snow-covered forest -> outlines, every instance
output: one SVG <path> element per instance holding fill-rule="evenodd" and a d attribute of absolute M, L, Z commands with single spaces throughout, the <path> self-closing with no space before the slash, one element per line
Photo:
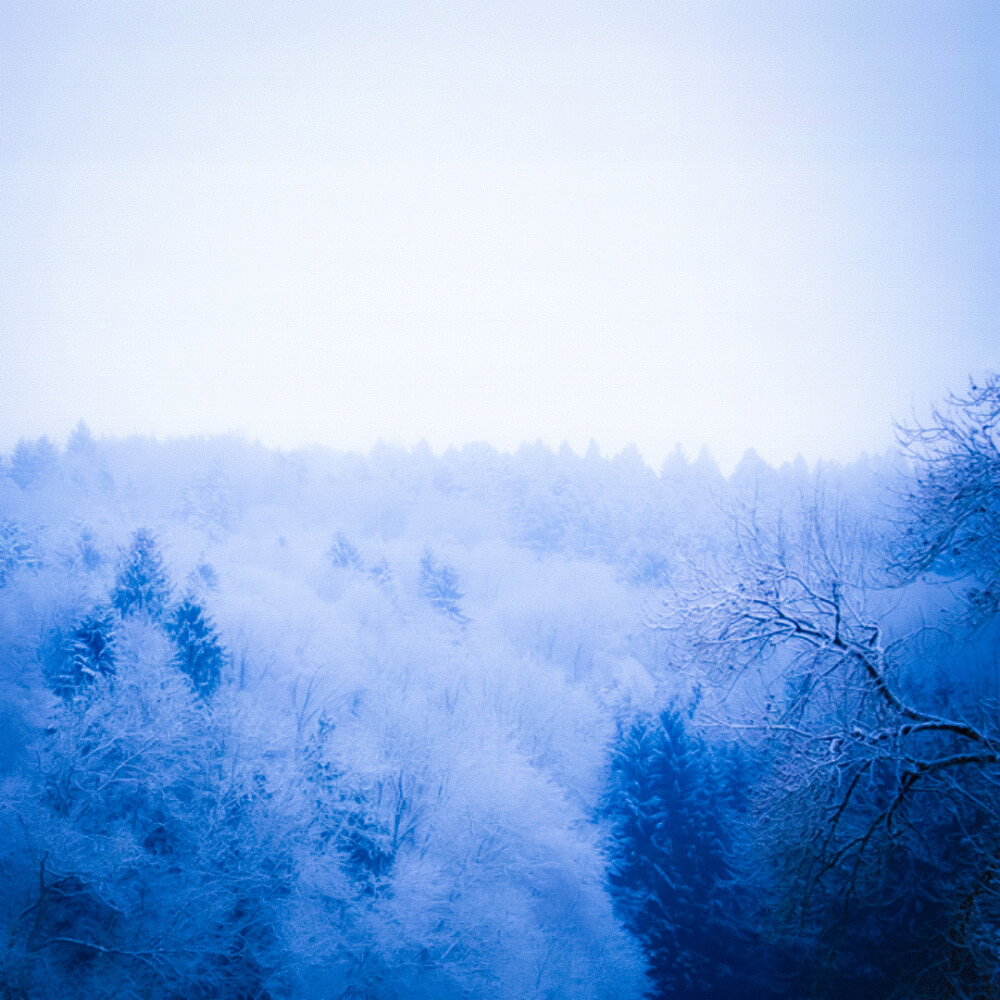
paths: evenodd
<path fill-rule="evenodd" d="M 238 439 L 96 439 L 83 423 L 64 444 L 25 439 L 0 460 L 0 998 L 413 999 L 417 998 L 995 997 L 1000 989 L 1000 645 L 1000 377 L 987 378 L 944 401 L 924 425 L 901 428 L 899 449 L 846 466 L 798 463 L 772 468 L 750 452 L 726 478 L 706 452 L 693 460 L 678 451 L 656 472 L 632 448 L 614 457 L 527 445 L 510 455 L 477 445 L 445 453 L 380 446 L 367 454 L 272 450 Z"/>

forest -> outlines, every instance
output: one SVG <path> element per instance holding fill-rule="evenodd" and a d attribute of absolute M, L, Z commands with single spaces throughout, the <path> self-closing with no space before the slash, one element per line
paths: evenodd
<path fill-rule="evenodd" d="M 706 451 L 694 459 L 677 450 L 657 472 L 632 447 L 613 457 L 529 444 L 510 454 L 476 444 L 442 453 L 380 445 L 367 454 L 269 449 L 236 436 L 171 440 L 95 437 L 82 421 L 67 441 L 22 440 L 0 463 L 0 999 L 153 998 L 157 1000 L 745 998 L 996 998 L 1000 989 L 1000 378 L 992 374 L 943 399 L 927 418 L 899 427 L 897 449 L 845 465 L 799 461 L 774 468 L 751 452 L 725 477 Z"/>

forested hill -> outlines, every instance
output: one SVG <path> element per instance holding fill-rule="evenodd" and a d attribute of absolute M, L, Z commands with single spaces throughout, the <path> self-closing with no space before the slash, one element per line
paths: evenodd
<path fill-rule="evenodd" d="M 135 524 L 155 526 L 179 538 L 204 538 L 207 544 L 273 526 L 300 534 L 340 530 L 356 538 L 423 543 L 427 539 L 448 540 L 465 548 L 500 540 L 541 554 L 554 553 L 621 566 L 629 575 L 640 574 L 642 562 L 677 550 L 679 539 L 709 538 L 720 533 L 720 512 L 730 493 L 767 487 L 787 499 L 815 480 L 871 495 L 874 476 L 891 474 L 893 455 L 863 460 L 847 468 L 826 464 L 810 470 L 802 460 L 774 470 L 750 451 L 726 480 L 707 451 L 691 462 L 678 448 L 655 473 L 632 446 L 613 458 L 602 457 L 594 447 L 582 458 L 566 446 L 556 452 L 539 442 L 512 453 L 499 453 L 486 445 L 471 445 L 436 456 L 424 445 L 410 451 L 381 444 L 365 455 L 326 450 L 275 451 L 233 437 L 199 438 L 161 442 L 145 438 L 95 440 L 82 423 L 61 450 L 46 438 L 20 442 L 10 455 L 0 455 L 0 500 L 3 517 L 37 531 L 77 522 L 106 533 L 112 546 Z"/>
<path fill-rule="evenodd" d="M 993 384 L 951 403 L 951 428 L 969 430 L 979 466 L 962 465 L 962 439 L 911 436 L 902 452 L 843 466 L 770 466 L 749 453 L 727 479 L 706 454 L 691 462 L 678 452 L 655 473 L 632 448 L 613 458 L 529 445 L 510 455 L 479 445 L 441 454 L 380 446 L 367 455 L 273 451 L 235 439 L 95 440 L 82 424 L 62 449 L 45 439 L 21 442 L 0 465 L 0 997 L 559 998 L 833 996 L 987 996 L 996 983 L 996 724 L 995 557 L 1000 512 Z M 981 490 L 968 511 L 951 501 L 976 476 Z"/>

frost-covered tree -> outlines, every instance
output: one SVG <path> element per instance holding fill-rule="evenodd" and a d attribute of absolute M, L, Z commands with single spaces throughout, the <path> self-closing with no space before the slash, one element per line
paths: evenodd
<path fill-rule="evenodd" d="M 194 692 L 170 663 L 171 649 L 161 630 L 139 616 L 121 623 L 115 675 L 95 677 L 87 702 L 60 706 L 36 741 L 37 772 L 22 778 L 13 798 L 20 818 L 0 848 L 0 931 L 0 995 L 15 997 L 141 996 L 163 1000 L 179 997 L 265 997 L 278 974 L 272 903 L 288 894 L 288 873 L 268 813 L 273 807 L 265 797 L 254 794 L 253 765 L 229 749 L 233 744 L 199 708 Z"/>
<path fill-rule="evenodd" d="M 1000 840 L 1000 732 L 994 710 L 968 690 L 962 654 L 975 648 L 972 636 L 947 608 L 905 616 L 898 607 L 912 597 L 917 573 L 965 557 L 964 572 L 980 581 L 969 594 L 979 628 L 992 612 L 990 532 L 994 529 L 996 404 L 988 397 L 970 396 L 911 440 L 916 460 L 906 511 L 909 561 L 886 558 L 890 526 L 829 497 L 815 482 L 797 507 L 735 509 L 727 562 L 701 566 L 674 600 L 661 624 L 683 640 L 719 687 L 743 695 L 736 722 L 751 728 L 772 761 L 769 774 L 756 793 L 768 816 L 756 848 L 773 863 L 780 904 L 812 935 L 817 955 L 835 977 L 845 975 L 857 951 L 846 947 L 852 930 L 867 922 L 866 939 L 890 941 L 877 963 L 894 970 L 876 988 L 874 974 L 867 975 L 871 995 L 984 998 L 995 994 L 1000 918 L 996 847 Z M 920 953 L 902 950 L 917 927 L 923 943 Z M 908 568 L 901 585 L 894 572 L 902 564 Z"/>
<path fill-rule="evenodd" d="M 210 472 L 193 480 L 184 491 L 181 507 L 182 514 L 188 522 L 214 539 L 219 539 L 232 530 L 236 522 L 236 515 L 231 488 L 225 475 L 217 464 Z"/>
<path fill-rule="evenodd" d="M 368 570 L 368 575 L 375 583 L 379 588 L 388 593 L 392 592 L 394 585 L 394 576 L 390 565 L 387 560 L 383 557 L 372 563 Z"/>
<path fill-rule="evenodd" d="M 98 568 L 103 561 L 103 557 L 92 532 L 88 527 L 82 528 L 76 541 L 76 548 L 75 557 L 86 571 L 92 571 Z"/>
<path fill-rule="evenodd" d="M 165 621 L 164 627 L 173 642 L 176 651 L 174 662 L 190 679 L 196 690 L 204 696 L 210 696 L 218 688 L 225 659 L 225 651 L 214 623 L 194 596 L 186 594 Z"/>
<path fill-rule="evenodd" d="M 12 520 L 1 520 L 0 525 L 0 587 L 4 586 L 19 568 L 38 568 L 42 562 L 31 533 L 21 524 Z"/>
<path fill-rule="evenodd" d="M 90 453 L 95 449 L 96 444 L 92 433 L 86 422 L 81 419 L 77 424 L 67 439 L 66 450 L 69 454 L 78 455 Z"/>
<path fill-rule="evenodd" d="M 316 850 L 329 853 L 336 858 L 354 892 L 362 896 L 376 896 L 392 869 L 398 844 L 394 841 L 393 830 L 379 818 L 375 804 L 368 801 L 367 792 L 348 772 L 331 747 L 334 742 L 335 726 L 328 718 L 320 717 L 315 733 L 306 746 L 302 764 L 303 774 L 315 813 L 311 834 Z M 398 838 L 399 822 L 394 827 Z"/>
<path fill-rule="evenodd" d="M 51 679 L 54 689 L 64 697 L 71 697 L 91 684 L 99 677 L 110 675 L 114 671 L 115 661 L 115 619 L 111 607 L 98 606 L 83 616 L 72 626 L 59 651 L 56 668 Z"/>
<path fill-rule="evenodd" d="M 656 998 L 747 996 L 753 991 L 748 978 L 738 979 L 733 962 L 750 958 L 750 935 L 738 928 L 722 787 L 704 744 L 689 733 L 679 712 L 670 709 L 655 716 L 638 715 L 622 725 L 611 755 L 611 779 L 604 810 L 612 826 L 608 878 L 626 924 L 640 941 L 648 959 Z"/>
<path fill-rule="evenodd" d="M 162 617 L 170 599 L 171 588 L 158 543 L 152 532 L 145 528 L 140 528 L 133 533 L 129 545 L 121 555 L 111 597 L 113 605 L 123 617 L 141 612 L 156 620 Z"/>
<path fill-rule="evenodd" d="M 212 591 L 217 590 L 219 583 L 218 574 L 213 565 L 202 559 L 193 569 L 189 575 L 188 579 L 188 583 L 190 587 L 196 590 L 203 588 Z"/>
<path fill-rule="evenodd" d="M 361 570 L 362 566 L 362 561 L 358 550 L 342 532 L 338 531 L 334 536 L 327 553 L 330 564 L 336 568 Z"/>
<path fill-rule="evenodd" d="M 897 565 L 909 580 L 927 571 L 968 580 L 967 599 L 971 623 L 980 625 L 1000 613 L 1000 372 L 972 382 L 966 395 L 951 395 L 943 406 L 935 408 L 929 423 L 899 429 L 900 439 L 913 465 L 913 475 L 904 481 L 898 493 L 903 528 Z"/>
<path fill-rule="evenodd" d="M 470 620 L 463 612 L 460 603 L 466 595 L 459 589 L 458 574 L 452 566 L 438 561 L 429 549 L 425 549 L 420 562 L 420 585 L 424 596 L 435 609 L 460 625 L 467 625 Z"/>
<path fill-rule="evenodd" d="M 46 437 L 41 437 L 35 441 L 19 440 L 11 457 L 8 475 L 22 490 L 40 486 L 55 473 L 58 467 L 59 454 L 54 444 Z"/>

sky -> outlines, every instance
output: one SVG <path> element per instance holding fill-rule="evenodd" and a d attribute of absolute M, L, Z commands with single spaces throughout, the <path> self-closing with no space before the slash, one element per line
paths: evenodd
<path fill-rule="evenodd" d="M 771 0 L 357 3 L 0 0 L 0 450 L 44 433 L 61 442 L 81 418 L 99 435 L 141 433 L 163 437 L 236 431 L 270 445 L 366 449 L 379 440 L 441 449 L 481 440 L 505 450 L 535 439 L 613 454 L 632 441 L 654 466 L 679 444 L 692 456 L 706 445 L 725 468 L 751 446 L 768 461 L 846 459 L 891 446 L 894 428 L 975 374 L 1000 367 L 998 214 L 1000 4 L 957 0 Z"/>

